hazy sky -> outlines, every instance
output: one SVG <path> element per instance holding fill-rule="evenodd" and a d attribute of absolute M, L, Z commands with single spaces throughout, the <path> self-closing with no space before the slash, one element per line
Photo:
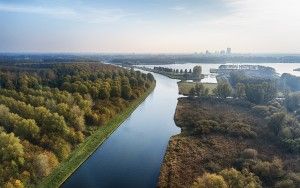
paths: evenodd
<path fill-rule="evenodd" d="M 138 52 L 149 52 L 153 53 L 160 52 L 198 52 L 208 50 L 212 51 L 224 49 L 229 46 L 235 52 L 266 53 L 300 53 L 300 0 L 294 0 L 125 0 L 92 1 L 88 0 L 14 0 L 4 1 L 0 0 L 0 52 Z"/>

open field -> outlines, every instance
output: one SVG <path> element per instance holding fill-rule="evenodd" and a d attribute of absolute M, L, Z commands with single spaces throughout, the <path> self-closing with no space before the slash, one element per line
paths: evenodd
<path fill-rule="evenodd" d="M 197 82 L 188 82 L 180 81 L 182 82 L 178 82 L 179 95 L 180 94 L 184 95 L 188 95 L 191 89 L 191 88 L 195 87 L 196 83 Z M 212 94 L 214 88 L 216 88 L 217 84 L 215 83 L 201 83 L 205 86 L 204 87 L 209 89 L 209 94 Z"/>

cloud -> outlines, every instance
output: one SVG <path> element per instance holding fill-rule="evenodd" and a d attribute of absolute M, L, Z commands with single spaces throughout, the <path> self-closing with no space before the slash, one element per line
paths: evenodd
<path fill-rule="evenodd" d="M 170 10 L 185 14 L 190 14 L 193 12 L 187 8 L 186 7 L 177 5 L 178 6 L 174 6 L 169 8 Z"/>
<path fill-rule="evenodd" d="M 22 13 L 29 14 L 34 14 L 45 15 L 60 19 L 64 19 L 92 23 L 111 22 L 115 22 L 120 20 L 126 17 L 134 15 L 132 13 L 128 13 L 121 9 L 117 9 L 97 8 L 99 9 L 88 7 L 81 7 L 80 9 L 61 7 L 51 7 L 22 5 L 16 4 L 0 4 L 0 12 Z"/>

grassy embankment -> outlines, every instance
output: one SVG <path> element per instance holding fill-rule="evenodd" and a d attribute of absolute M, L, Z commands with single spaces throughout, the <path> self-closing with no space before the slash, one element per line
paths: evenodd
<path fill-rule="evenodd" d="M 179 94 L 186 95 L 188 95 L 191 89 L 191 88 L 195 87 L 196 83 L 197 82 L 189 82 L 182 81 L 178 82 L 178 84 Z M 217 84 L 218 83 L 202 83 L 204 87 L 209 89 L 209 94 L 212 94 L 214 88 L 216 88 Z"/>
<path fill-rule="evenodd" d="M 72 152 L 68 159 L 63 162 L 48 176 L 36 187 L 45 188 L 53 188 L 58 187 L 78 168 L 79 168 L 82 163 L 87 160 L 88 157 L 93 154 L 96 149 L 120 126 L 122 122 L 124 122 L 133 112 L 148 96 L 155 88 L 155 84 L 154 83 L 144 95 L 132 102 L 128 108 L 111 120 L 105 125 L 97 130 L 95 133 L 90 136 Z"/>

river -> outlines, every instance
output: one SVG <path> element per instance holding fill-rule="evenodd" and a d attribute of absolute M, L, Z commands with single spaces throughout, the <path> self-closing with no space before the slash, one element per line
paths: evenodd
<path fill-rule="evenodd" d="M 156 88 L 147 98 L 115 132 L 77 169 L 65 182 L 62 187 L 67 188 L 84 187 L 88 188 L 111 187 L 137 187 L 141 188 L 146 187 L 155 187 L 158 179 L 161 165 L 169 139 L 173 135 L 180 133 L 180 129 L 174 123 L 174 116 L 178 95 L 177 81 L 157 74 L 153 74 L 156 80 Z"/>

